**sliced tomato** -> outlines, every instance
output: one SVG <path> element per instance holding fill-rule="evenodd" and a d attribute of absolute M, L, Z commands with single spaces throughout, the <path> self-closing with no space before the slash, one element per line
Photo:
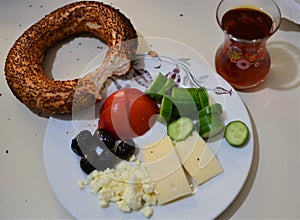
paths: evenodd
<path fill-rule="evenodd" d="M 124 88 L 113 93 L 106 99 L 101 108 L 100 113 L 100 118 L 98 124 L 98 128 L 103 128 L 109 131 L 118 139 L 126 139 L 135 137 L 143 134 L 150 129 L 150 128 L 154 123 L 155 119 L 149 122 L 153 115 L 157 114 L 158 110 L 156 103 L 145 94 L 139 90 L 134 88 Z"/>
<path fill-rule="evenodd" d="M 112 104 L 114 100 L 115 96 L 119 91 L 120 90 L 118 90 L 114 92 L 109 95 L 105 100 L 102 106 L 101 105 L 101 110 L 99 111 L 102 111 L 108 107 L 110 107 Z"/>
<path fill-rule="evenodd" d="M 130 124 L 128 118 L 128 110 L 126 96 L 119 92 L 120 93 L 115 93 L 107 99 L 107 103 L 106 100 L 103 106 L 105 106 L 101 109 L 100 116 L 98 127 L 100 128 L 100 127 L 104 128 L 113 134 L 115 138 L 120 139 L 127 138 L 128 136 L 132 136 L 132 133 L 130 128 Z"/>
<path fill-rule="evenodd" d="M 134 133 L 139 136 L 143 135 L 145 133 L 152 127 L 156 120 L 156 117 L 158 113 L 158 107 L 155 102 L 148 97 L 149 96 L 143 95 L 145 96 L 142 96 L 137 99 L 132 103 L 131 104 L 129 112 L 129 119 L 130 125 Z"/>

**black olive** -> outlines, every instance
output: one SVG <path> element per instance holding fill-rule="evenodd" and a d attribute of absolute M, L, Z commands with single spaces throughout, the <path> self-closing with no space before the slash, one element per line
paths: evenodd
<path fill-rule="evenodd" d="M 118 157 L 125 160 L 128 160 L 133 153 L 134 153 L 135 149 L 135 144 L 133 140 L 132 139 L 128 139 L 128 140 L 121 141 L 118 145 L 115 152 Z"/>
<path fill-rule="evenodd" d="M 97 145 L 100 147 L 105 149 L 105 147 L 106 147 L 111 150 L 114 148 L 115 144 L 115 139 L 112 134 L 108 131 L 104 129 L 97 129 L 94 134 L 93 136 L 95 140 Z M 104 145 L 106 146 L 103 146 Z"/>
<path fill-rule="evenodd" d="M 74 139 L 73 138 L 71 144 L 71 148 L 73 152 L 80 156 L 82 156 L 95 149 L 96 148 L 95 144 L 93 140 L 93 137 L 90 131 L 86 130 L 82 130 Z"/>
<path fill-rule="evenodd" d="M 79 146 L 78 142 L 76 138 L 74 138 L 73 140 L 72 138 L 71 147 L 72 151 L 79 156 L 82 156 L 80 157 L 84 156 Z"/>
<path fill-rule="evenodd" d="M 93 164 L 97 169 L 102 171 L 108 168 L 114 168 L 115 165 L 121 162 L 121 159 L 116 156 L 111 150 L 107 149 L 106 149 L 102 151 L 100 155 L 98 155 L 97 160 L 95 160 Z"/>
<path fill-rule="evenodd" d="M 89 174 L 96 169 L 89 161 L 88 158 L 84 157 L 82 157 L 80 161 L 80 166 L 83 171 L 87 174 Z"/>

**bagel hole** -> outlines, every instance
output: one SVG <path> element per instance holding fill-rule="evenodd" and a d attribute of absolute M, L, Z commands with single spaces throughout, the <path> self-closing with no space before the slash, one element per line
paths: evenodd
<path fill-rule="evenodd" d="M 85 75 L 84 71 L 91 68 L 91 65 L 96 65 L 91 63 L 96 61 L 99 66 L 102 62 L 101 57 L 105 58 L 104 57 L 109 47 L 101 40 L 94 35 L 90 33 L 82 33 L 80 34 L 74 35 L 66 38 L 58 42 L 50 48 L 48 50 L 45 56 L 43 63 L 44 72 L 49 79 L 58 80 L 70 80 L 81 77 L 83 75 Z M 98 56 L 102 54 L 104 56 Z M 94 59 L 97 58 L 97 61 Z"/>

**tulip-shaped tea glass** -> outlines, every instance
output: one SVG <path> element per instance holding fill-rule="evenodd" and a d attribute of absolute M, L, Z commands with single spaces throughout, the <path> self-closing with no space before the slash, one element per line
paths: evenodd
<path fill-rule="evenodd" d="M 267 40 L 274 34 L 279 27 L 281 18 L 280 10 L 277 5 L 273 0 L 222 0 L 217 7 L 216 14 L 217 21 L 225 36 L 224 42 L 217 50 L 215 58 L 216 71 L 236 89 L 247 89 L 256 86 L 265 80 L 270 70 L 270 56 L 266 47 Z"/>

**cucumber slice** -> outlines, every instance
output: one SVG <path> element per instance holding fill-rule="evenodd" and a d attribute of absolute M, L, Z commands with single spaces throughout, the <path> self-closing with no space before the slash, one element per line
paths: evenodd
<path fill-rule="evenodd" d="M 223 113 L 222 106 L 222 105 L 218 103 L 214 103 L 205 107 L 199 111 L 198 110 L 199 118 L 200 118 L 206 115 L 212 114 L 215 113 L 221 115 Z"/>
<path fill-rule="evenodd" d="M 249 130 L 246 124 L 243 122 L 239 120 L 234 120 L 236 121 L 232 121 L 225 127 L 225 131 L 224 136 L 226 140 L 229 144 L 233 146 L 238 147 L 242 146 L 248 139 L 249 135 Z"/>
<path fill-rule="evenodd" d="M 187 88 L 187 90 L 192 97 L 193 100 L 197 108 L 197 110 L 199 110 L 203 107 L 201 107 L 201 103 L 199 98 L 197 88 Z"/>
<path fill-rule="evenodd" d="M 173 87 L 171 92 L 171 96 L 175 99 L 180 100 L 187 100 L 192 101 L 193 99 L 189 92 L 186 88 L 183 88 Z"/>
<path fill-rule="evenodd" d="M 173 121 L 167 126 L 167 130 L 168 134 L 172 140 L 177 141 L 177 142 L 185 140 L 192 132 L 194 129 L 194 125 L 192 120 L 188 117 L 182 117 Z"/>
<path fill-rule="evenodd" d="M 160 72 L 147 90 L 146 89 L 146 94 L 150 97 L 154 99 L 159 103 L 161 102 L 163 96 L 168 93 L 169 90 L 174 87 L 175 83 L 173 79 L 167 77 L 161 73 Z"/>
<path fill-rule="evenodd" d="M 214 136 L 218 134 L 222 131 L 223 131 L 225 126 L 221 120 L 215 120 L 205 126 L 201 126 L 200 124 L 199 133 L 199 134 L 201 137 L 206 139 Z"/>
<path fill-rule="evenodd" d="M 172 101 L 174 105 L 173 112 L 174 116 L 180 116 L 180 117 L 184 116 L 189 117 L 194 119 L 198 118 L 198 111 L 197 106 L 194 100 L 194 98 L 186 88 L 182 88 L 174 87 L 172 89 L 171 95 Z"/>
<path fill-rule="evenodd" d="M 195 102 L 194 103 L 195 106 L 196 104 L 197 110 L 199 110 L 209 105 L 209 99 L 208 94 L 205 88 L 202 87 L 198 88 L 179 88 L 176 87 L 172 88 L 172 97 L 175 99 L 179 100 L 183 100 L 191 102 Z"/>
<path fill-rule="evenodd" d="M 196 106 L 193 102 L 187 102 L 176 100 L 172 100 L 173 104 L 173 116 L 176 117 L 189 117 L 196 120 L 197 118 L 198 120 L 198 114 Z"/>
<path fill-rule="evenodd" d="M 206 115 L 202 117 L 197 121 L 200 123 L 198 123 L 200 127 L 203 127 L 208 125 L 209 124 L 215 123 L 217 121 L 223 121 L 220 119 L 220 115 L 215 113 L 211 113 L 213 114 Z"/>
<path fill-rule="evenodd" d="M 169 78 L 167 78 L 167 80 L 164 86 L 163 87 L 161 92 L 163 95 L 167 93 L 170 89 L 174 87 L 175 83 L 173 79 Z"/>
<path fill-rule="evenodd" d="M 160 109 L 160 116 L 162 116 L 167 123 L 170 119 L 171 119 L 173 111 L 172 108 L 173 110 L 173 105 L 172 101 L 168 98 L 169 97 L 163 96 Z"/>
<path fill-rule="evenodd" d="M 204 108 L 209 105 L 209 97 L 207 91 L 204 87 L 201 87 L 197 89 L 197 92 L 200 103 L 201 109 Z"/>
<path fill-rule="evenodd" d="M 160 99 L 161 97 L 161 96 L 160 92 L 166 83 L 168 78 L 161 73 L 159 73 L 151 84 L 149 88 L 146 90 L 146 94 L 150 97 L 156 99 Z"/>
<path fill-rule="evenodd" d="M 151 84 L 149 88 L 146 91 L 146 93 L 155 93 L 159 91 L 165 84 L 167 80 L 167 77 L 165 76 L 161 73 L 159 73 Z"/>

